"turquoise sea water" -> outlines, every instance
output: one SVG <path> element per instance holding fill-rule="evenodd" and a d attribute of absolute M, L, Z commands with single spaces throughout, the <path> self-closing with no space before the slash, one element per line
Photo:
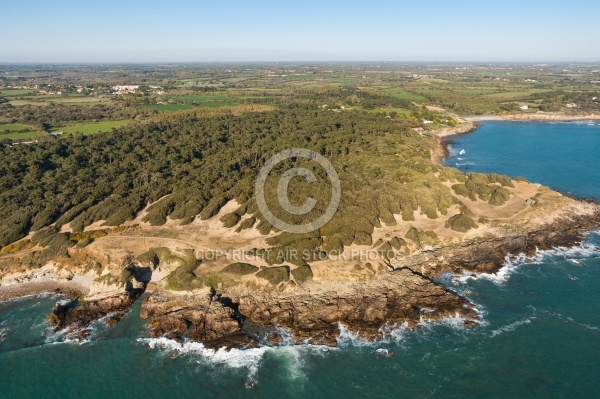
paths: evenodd
<path fill-rule="evenodd" d="M 32 297 L 0 303 L 0 352 L 0 398 L 242 398 L 404 398 L 519 398 L 547 398 L 600 397 L 600 235 L 592 233 L 583 246 L 568 251 L 559 249 L 509 264 L 496 276 L 464 277 L 443 276 L 441 282 L 470 297 L 482 314 L 483 322 L 472 330 L 462 329 L 460 319 L 423 325 L 411 332 L 400 328 L 385 342 L 362 342 L 345 333 L 340 338 L 340 348 L 327 350 L 319 347 L 291 347 L 223 352 L 208 357 L 200 345 L 185 345 L 185 353 L 174 359 L 169 354 L 175 343 L 147 340 L 143 321 L 138 318 L 139 302 L 128 316 L 109 330 L 99 323 L 90 342 L 83 344 L 65 342 L 63 337 L 50 333 L 44 320 L 57 299 L 52 297 Z M 457 152 L 464 149 L 463 159 L 471 170 L 494 171 L 525 176 L 531 180 L 588 196 L 600 197 L 596 155 L 600 138 L 600 127 L 570 124 L 566 125 L 497 123 L 486 123 L 475 133 L 454 139 L 452 145 Z M 585 172 L 564 180 L 551 164 L 564 165 Z M 513 159 L 522 139 L 534 144 L 529 153 L 522 148 L 517 166 L 504 161 Z M 548 169 L 536 167 L 535 157 L 547 157 Z M 391 359 L 380 354 L 375 349 L 387 349 L 393 352 Z M 249 380 L 255 383 L 254 389 L 245 388 Z M 571 148 L 579 148 L 574 157 Z"/>

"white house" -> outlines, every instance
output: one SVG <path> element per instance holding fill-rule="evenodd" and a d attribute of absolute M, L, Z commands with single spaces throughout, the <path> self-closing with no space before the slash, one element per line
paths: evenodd
<path fill-rule="evenodd" d="M 134 93 L 139 87 L 139 85 L 117 85 L 111 87 L 114 92 L 119 95 L 123 94 Z"/>

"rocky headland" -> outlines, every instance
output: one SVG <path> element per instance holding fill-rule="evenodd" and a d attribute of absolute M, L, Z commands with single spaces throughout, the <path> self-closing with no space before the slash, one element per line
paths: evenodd
<path fill-rule="evenodd" d="M 354 234 L 343 247 L 343 257 L 328 257 L 289 264 L 268 261 L 257 249 L 269 247 L 277 232 L 262 234 L 256 229 L 234 228 L 252 218 L 237 220 L 228 226 L 228 216 L 240 206 L 232 200 L 213 216 L 184 225 L 169 220 L 159 227 L 143 222 L 144 213 L 122 227 L 111 229 L 102 228 L 100 223 L 90 226 L 76 237 L 87 240 L 85 247 L 62 241 L 53 256 L 45 258 L 42 265 L 30 266 L 32 259 L 47 254 L 34 240 L 35 234 L 3 249 L 0 255 L 0 299 L 44 292 L 62 293 L 71 300 L 58 302 L 47 319 L 56 330 L 65 330 L 72 338 L 88 338 L 90 324 L 100 320 L 111 326 L 129 312 L 133 302 L 143 300 L 139 316 L 148 320 L 148 336 L 201 342 L 208 348 L 245 348 L 257 345 L 274 345 L 306 342 L 335 346 L 343 328 L 365 340 L 380 339 L 399 326 L 414 327 L 424 321 L 457 318 L 468 327 L 474 326 L 480 317 L 469 299 L 436 282 L 442 274 L 495 273 L 513 256 L 524 254 L 531 257 L 539 250 L 579 245 L 589 231 L 600 227 L 600 208 L 597 204 L 569 198 L 542 186 L 501 176 L 460 176 L 441 168 L 435 176 L 456 200 L 445 213 L 430 215 L 415 211 L 408 216 L 392 215 L 369 233 Z M 242 262 L 227 259 L 209 259 L 198 254 L 211 249 L 233 250 L 238 248 L 250 257 Z M 436 137 L 431 148 L 432 159 L 439 161 L 444 152 L 440 139 Z M 441 135 L 468 133 L 477 126 L 466 122 L 451 132 L 437 132 Z M 353 253 L 359 250 L 377 254 L 371 259 L 354 258 Z"/>

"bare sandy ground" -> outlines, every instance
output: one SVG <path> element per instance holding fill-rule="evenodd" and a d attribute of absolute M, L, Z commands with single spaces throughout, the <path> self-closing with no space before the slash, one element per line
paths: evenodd
<path fill-rule="evenodd" d="M 525 121 L 542 121 L 546 120 L 557 121 L 568 121 L 591 120 L 596 120 L 600 119 L 600 115 L 596 114 L 591 114 L 575 115 L 555 113 L 540 113 L 528 114 L 493 115 L 469 116 L 463 118 L 471 122 L 484 121 L 502 120 Z"/>

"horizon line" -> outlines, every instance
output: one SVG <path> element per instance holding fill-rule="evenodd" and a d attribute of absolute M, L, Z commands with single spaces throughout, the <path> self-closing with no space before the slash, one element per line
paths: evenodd
<path fill-rule="evenodd" d="M 526 61 L 459 61 L 433 60 L 429 61 L 417 60 L 406 61 L 398 60 L 301 60 L 250 60 L 222 61 L 214 60 L 212 61 L 0 61 L 0 65 L 21 65 L 34 64 L 57 65 L 75 65 L 98 64 L 243 64 L 263 64 L 286 63 L 304 63 L 302 64 L 317 63 L 341 64 L 344 63 L 381 63 L 404 64 L 422 64 L 426 63 L 439 64 L 524 64 L 600 64 L 600 60 L 596 61 L 582 61 L 572 60 L 554 61 L 548 60 Z"/>

